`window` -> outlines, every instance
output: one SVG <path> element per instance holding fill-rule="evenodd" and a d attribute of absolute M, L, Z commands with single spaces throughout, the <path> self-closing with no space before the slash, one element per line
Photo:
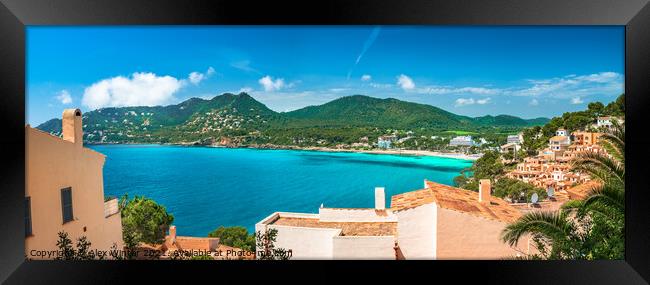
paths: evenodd
<path fill-rule="evenodd" d="M 24 201 L 25 211 L 25 217 L 24 215 L 25 221 L 25 236 L 29 236 L 32 235 L 32 231 L 31 214 L 31 201 L 30 197 L 25 197 Z"/>
<path fill-rule="evenodd" d="M 69 187 L 61 189 L 61 200 L 62 206 L 63 222 L 64 224 L 68 222 L 73 220 L 73 216 L 72 195 L 72 191 L 71 187 Z"/>

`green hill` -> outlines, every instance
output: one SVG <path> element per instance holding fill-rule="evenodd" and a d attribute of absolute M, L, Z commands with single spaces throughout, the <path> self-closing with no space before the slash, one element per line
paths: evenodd
<path fill-rule="evenodd" d="M 268 136 L 282 136 L 282 130 L 290 130 L 294 133 L 301 129 L 311 129 L 309 134 L 318 133 L 318 129 L 370 128 L 412 130 L 426 130 L 430 132 L 441 132 L 446 130 L 480 132 L 486 130 L 508 132 L 532 125 L 545 124 L 549 119 L 542 118 L 527 120 L 508 115 L 486 116 L 474 118 L 455 114 L 430 105 L 407 102 L 391 98 L 383 99 L 360 95 L 343 97 L 318 106 L 311 106 L 285 113 L 275 112 L 245 93 L 236 94 L 227 93 L 208 99 L 192 98 L 178 104 L 165 106 L 117 107 L 103 108 L 85 113 L 83 117 L 85 140 L 91 142 L 172 142 L 236 136 L 248 136 L 269 130 Z M 61 128 L 61 119 L 51 119 L 36 128 L 59 135 Z"/>
<path fill-rule="evenodd" d="M 58 135 L 61 133 L 62 129 L 62 123 L 61 119 L 55 118 L 47 121 L 37 126 L 36 128 L 54 134 Z"/>
<path fill-rule="evenodd" d="M 473 118 L 475 123 L 484 126 L 527 126 L 542 125 L 548 122 L 550 120 L 546 118 L 537 118 L 528 120 L 513 116 L 507 115 L 502 115 L 494 116 L 488 115 L 486 116 Z"/>
<path fill-rule="evenodd" d="M 284 114 L 291 119 L 292 126 L 357 126 L 404 129 L 409 128 L 461 129 L 473 127 L 471 118 L 460 116 L 429 105 L 407 102 L 391 98 L 381 99 L 360 95 L 354 95 L 340 98 L 319 106 L 310 106 Z"/>

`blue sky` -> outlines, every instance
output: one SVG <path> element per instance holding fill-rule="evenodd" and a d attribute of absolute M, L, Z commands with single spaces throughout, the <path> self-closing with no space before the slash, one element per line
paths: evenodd
<path fill-rule="evenodd" d="M 275 111 L 288 111 L 311 105 L 321 104 L 342 96 L 358 94 L 430 104 L 458 114 L 473 116 L 508 114 L 527 118 L 556 116 L 568 111 L 582 110 L 591 101 L 612 102 L 624 89 L 624 30 L 622 26 L 559 27 L 502 27 L 370 26 L 304 27 L 208 26 L 154 26 L 150 27 L 27 27 L 27 121 L 34 126 L 61 115 L 62 109 L 76 107 L 86 111 L 108 106 L 163 105 L 174 104 L 192 97 L 211 98 L 222 93 L 245 91 Z"/>

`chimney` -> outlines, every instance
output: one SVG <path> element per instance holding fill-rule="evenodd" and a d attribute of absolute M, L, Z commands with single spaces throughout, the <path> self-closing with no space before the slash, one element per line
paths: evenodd
<path fill-rule="evenodd" d="M 80 147 L 83 145 L 83 141 L 82 120 L 82 115 L 80 109 L 66 109 L 63 111 L 62 128 L 62 135 L 64 140 L 71 142 Z"/>
<path fill-rule="evenodd" d="M 479 182 L 479 202 L 482 203 L 488 203 L 490 202 L 491 192 L 491 181 L 488 179 L 481 179 Z"/>
<path fill-rule="evenodd" d="M 176 240 L 176 227 L 177 226 L 173 225 L 169 227 L 169 234 L 171 243 L 174 244 Z"/>
<path fill-rule="evenodd" d="M 378 210 L 385 210 L 385 196 L 384 187 L 375 187 L 375 209 Z"/>

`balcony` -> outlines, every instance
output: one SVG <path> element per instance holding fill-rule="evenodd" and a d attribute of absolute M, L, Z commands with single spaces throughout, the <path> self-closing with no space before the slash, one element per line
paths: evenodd
<path fill-rule="evenodd" d="M 104 202 L 104 214 L 105 218 L 107 218 L 115 214 L 119 213 L 119 206 L 118 199 L 115 197 L 108 199 Z"/>

